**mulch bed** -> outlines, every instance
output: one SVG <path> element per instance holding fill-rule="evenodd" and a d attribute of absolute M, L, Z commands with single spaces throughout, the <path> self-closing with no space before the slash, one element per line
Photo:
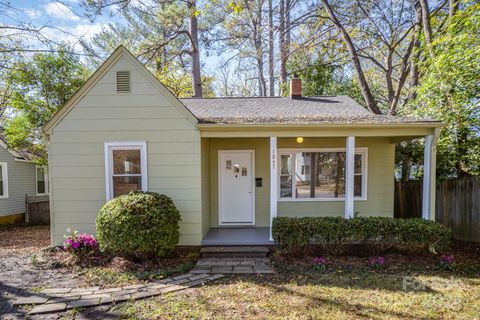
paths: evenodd
<path fill-rule="evenodd" d="M 43 247 L 47 247 L 50 243 L 50 237 L 49 226 L 5 226 L 0 228 L 0 256 L 4 256 L 24 254 L 33 254 Z"/>
<path fill-rule="evenodd" d="M 415 272 L 426 272 L 439 269 L 441 254 L 415 254 L 387 253 L 382 255 L 385 259 L 385 264 L 384 268 L 374 272 L 387 273 L 396 273 L 400 271 L 406 272 L 410 271 Z M 472 274 L 480 274 L 480 244 L 471 243 L 467 243 L 459 241 L 454 241 L 447 253 L 455 255 L 455 260 L 457 267 L 455 271 L 459 274 L 471 275 Z M 369 257 L 365 256 L 359 256 L 349 255 L 347 256 L 323 256 L 327 259 L 328 271 L 333 272 L 347 272 L 364 271 L 369 270 Z M 313 270 L 313 261 L 316 255 L 310 255 L 306 257 L 295 257 L 276 254 L 271 257 L 280 272 L 296 272 L 300 269 L 306 271 Z M 317 257 L 322 255 L 317 253 Z"/>

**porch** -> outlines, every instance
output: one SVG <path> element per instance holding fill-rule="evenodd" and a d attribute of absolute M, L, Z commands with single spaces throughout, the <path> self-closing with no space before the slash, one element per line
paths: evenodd
<path fill-rule="evenodd" d="M 219 245 L 226 246 L 251 245 L 255 246 L 258 245 L 273 245 L 274 242 L 270 240 L 270 227 L 239 227 L 237 228 L 210 228 L 202 241 L 202 245 L 207 246 L 215 246 Z"/>
<path fill-rule="evenodd" d="M 409 128 L 373 129 L 361 130 L 343 129 L 345 136 L 339 134 L 338 127 L 335 131 L 314 129 L 273 132 L 234 132 L 202 132 L 202 246 L 274 245 L 271 235 L 272 220 L 278 216 L 302 217 L 307 216 L 324 216 L 352 218 L 357 212 L 362 216 L 376 216 L 393 217 L 395 143 L 425 137 L 426 178 L 424 182 L 424 204 L 422 210 L 423 219 L 432 219 L 434 196 L 430 191 L 435 175 L 435 143 L 437 131 L 430 128 L 415 129 Z"/>

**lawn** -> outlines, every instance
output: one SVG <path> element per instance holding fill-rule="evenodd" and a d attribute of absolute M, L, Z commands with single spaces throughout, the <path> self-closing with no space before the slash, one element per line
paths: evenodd
<path fill-rule="evenodd" d="M 123 318 L 136 319 L 172 318 L 177 319 L 250 319 L 254 318 L 265 319 L 434 319 L 442 318 L 478 319 L 480 312 L 480 279 L 457 277 L 452 279 L 446 275 L 421 275 L 414 278 L 426 284 L 425 290 L 416 290 L 404 291 L 402 287 L 402 275 L 366 273 L 354 273 L 344 274 L 327 274 L 301 275 L 291 278 L 280 275 L 265 277 L 248 276 L 228 278 L 219 282 L 159 299 L 152 299 L 140 302 L 126 304 L 117 308 L 115 312 Z"/>
<path fill-rule="evenodd" d="M 272 259 L 276 266 L 277 274 L 272 275 L 230 276 L 203 286 L 160 297 L 94 309 L 76 310 L 84 316 L 95 318 L 94 312 L 107 312 L 115 318 L 132 319 L 383 319 L 480 319 L 480 246 L 457 242 L 450 250 L 457 262 L 456 270 L 448 271 L 439 268 L 439 255 L 408 256 L 397 253 L 385 254 L 385 266 L 380 271 L 368 267 L 368 257 L 327 257 L 328 267 L 326 271 L 315 270 L 312 266 L 312 258 L 294 259 L 273 255 Z M 11 291 L 6 282 L 17 280 L 28 292 L 46 287 L 98 285 L 104 287 L 135 283 L 185 272 L 197 256 L 194 251 L 184 250 L 173 259 L 147 264 L 141 264 L 122 259 L 115 258 L 106 264 L 92 267 L 65 266 L 55 263 L 56 268 L 34 264 L 31 255 L 48 242 L 48 228 L 42 227 L 1 229 L 0 265 L 5 272 L 0 273 L 0 290 L 5 283 L 5 290 Z M 75 318 L 71 311 L 46 317 L 40 316 L 33 319 L 70 319 Z M 0 302 L 0 313 L 12 314 L 16 311 Z M 20 237 L 23 241 L 11 240 Z"/>

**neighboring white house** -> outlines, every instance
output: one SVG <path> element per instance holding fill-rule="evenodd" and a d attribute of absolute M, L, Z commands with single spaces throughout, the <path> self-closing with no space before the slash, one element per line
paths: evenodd
<path fill-rule="evenodd" d="M 61 245 L 66 228 L 95 234 L 95 222 L 98 211 L 109 199 L 133 190 L 147 190 L 162 193 L 172 198 L 181 213 L 180 245 L 223 244 L 269 244 L 272 220 L 275 216 L 339 216 L 349 218 L 359 211 L 362 216 L 378 216 L 393 217 L 395 143 L 425 137 L 425 174 L 422 216 L 426 219 L 434 218 L 435 144 L 441 123 L 431 120 L 374 115 L 347 96 L 302 97 L 299 80 L 295 78 L 291 97 L 256 97 L 240 98 L 178 99 L 149 72 L 128 50 L 121 46 L 116 50 L 43 128 L 49 152 L 50 206 L 52 244 Z"/>
<path fill-rule="evenodd" d="M 8 224 L 23 221 L 26 208 L 25 202 L 26 200 L 26 195 L 33 196 L 48 195 L 48 179 L 46 167 L 36 165 L 32 160 L 31 153 L 25 150 L 14 150 L 8 147 L 4 138 L 0 136 L 0 224 Z"/>

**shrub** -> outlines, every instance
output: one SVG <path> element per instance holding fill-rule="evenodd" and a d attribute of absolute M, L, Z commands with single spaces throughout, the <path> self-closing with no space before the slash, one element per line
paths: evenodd
<path fill-rule="evenodd" d="M 102 250 L 132 258 L 138 258 L 142 259 L 162 257 L 172 252 L 179 241 L 179 228 L 180 214 L 172 200 L 167 196 L 152 192 L 132 192 L 132 193 L 112 199 L 101 208 L 96 220 L 97 234 Z"/>
<path fill-rule="evenodd" d="M 98 243 L 93 235 L 85 234 L 81 234 L 77 231 L 71 232 L 71 230 L 67 228 L 67 233 L 65 236 L 64 249 L 74 256 L 77 261 L 82 261 L 96 257 L 96 253 L 98 252 Z"/>
<path fill-rule="evenodd" d="M 438 223 L 421 219 L 399 219 L 380 217 L 359 217 L 351 219 L 324 217 L 304 217 L 300 218 L 278 217 L 273 220 L 272 235 L 279 249 L 291 253 L 307 253 L 312 244 L 320 245 L 326 252 L 331 254 L 339 252 L 341 248 L 353 243 L 360 243 L 366 245 L 370 253 L 378 254 L 392 247 L 412 251 L 429 249 L 433 251 L 447 247 L 450 242 L 452 234 L 450 229 Z"/>

